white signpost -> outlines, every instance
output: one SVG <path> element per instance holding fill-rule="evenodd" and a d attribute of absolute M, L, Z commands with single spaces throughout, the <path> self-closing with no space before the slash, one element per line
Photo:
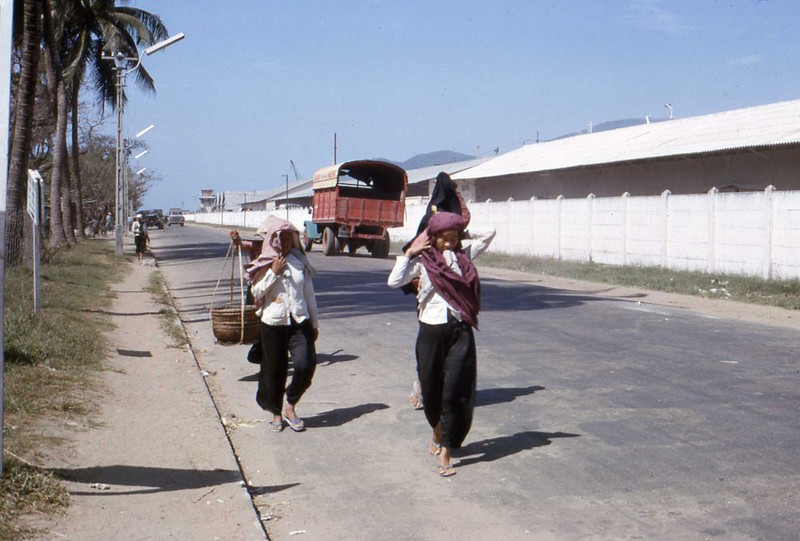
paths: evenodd
<path fill-rule="evenodd" d="M 40 260 L 40 195 L 43 189 L 44 181 L 37 170 L 28 170 L 27 211 L 33 223 L 32 242 L 33 299 L 34 301 L 34 313 L 38 314 L 41 308 L 41 283 Z"/>

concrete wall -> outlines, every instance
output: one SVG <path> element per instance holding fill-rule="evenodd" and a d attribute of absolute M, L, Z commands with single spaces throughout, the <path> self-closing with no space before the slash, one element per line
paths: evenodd
<path fill-rule="evenodd" d="M 765 278 L 800 279 L 800 191 L 775 191 L 770 187 L 760 192 L 723 193 L 713 189 L 705 194 L 674 195 L 667 191 L 657 196 L 632 196 L 541 199 L 470 204 L 472 229 L 495 228 L 498 234 L 489 251 L 517 255 L 546 257 L 620 265 L 660 266 L 673 269 L 759 276 Z M 412 237 L 425 210 L 425 204 L 407 204 L 405 226 L 390 231 L 393 240 L 404 242 Z"/>
<path fill-rule="evenodd" d="M 193 215 L 188 215 L 184 218 L 188 221 L 233 228 L 244 228 L 244 227 L 256 229 L 261 223 L 265 219 L 270 215 L 274 215 L 282 219 L 287 219 L 287 214 L 285 209 L 274 211 L 221 212 L 201 213 L 197 213 Z M 289 209 L 288 214 L 288 220 L 302 232 L 304 226 L 304 222 L 311 219 L 311 208 L 303 208 L 301 209 Z"/>
<path fill-rule="evenodd" d="M 736 191 L 761 191 L 771 184 L 780 190 L 800 190 L 800 148 L 776 148 L 757 151 L 747 151 L 714 156 L 690 157 L 633 164 L 595 166 L 577 169 L 507 176 L 475 180 L 474 201 L 499 201 L 527 199 L 534 197 L 541 199 L 551 199 L 561 195 L 572 198 L 585 197 L 592 193 L 599 197 L 615 196 L 628 191 L 632 195 L 657 195 L 667 188 L 674 194 L 703 193 L 716 186 L 721 192 Z"/>

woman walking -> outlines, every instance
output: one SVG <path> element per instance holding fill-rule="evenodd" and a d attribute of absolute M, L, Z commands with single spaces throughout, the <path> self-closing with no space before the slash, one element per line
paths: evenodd
<path fill-rule="evenodd" d="M 471 426 L 476 382 L 476 353 L 473 327 L 477 328 L 477 316 L 480 309 L 480 280 L 472 260 L 486 250 L 495 235 L 494 231 L 487 232 L 462 249 L 461 241 L 464 237 L 464 221 L 461 215 L 448 212 L 438 212 L 430 218 L 427 228 L 398 259 L 387 281 L 391 288 L 399 288 L 419 277 L 418 308 L 419 330 L 416 345 L 417 370 L 422 390 L 424 414 L 433 431 L 430 453 L 439 457 L 438 473 L 445 478 L 457 473 L 451 464 L 451 449 L 460 448 Z"/>
<path fill-rule="evenodd" d="M 256 400 L 260 407 L 274 415 L 268 427 L 273 433 L 282 431 L 285 423 L 294 431 L 299 432 L 305 429 L 304 423 L 295 411 L 295 407 L 311 384 L 316 366 L 315 342 L 318 336 L 317 308 L 312 280 L 315 272 L 302 249 L 298 231 L 290 222 L 271 216 L 264 221 L 257 231 L 264 239 L 262 252 L 249 269 L 249 276 L 253 285 L 251 289 L 261 320 L 261 336 L 262 356 Z M 288 374 L 288 357 L 291 352 L 293 374 L 290 384 L 286 386 Z"/>

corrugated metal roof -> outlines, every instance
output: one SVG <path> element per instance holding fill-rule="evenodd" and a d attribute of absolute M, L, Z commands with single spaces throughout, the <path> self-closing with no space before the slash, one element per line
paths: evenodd
<path fill-rule="evenodd" d="M 715 152 L 738 149 L 800 143 L 800 100 L 789 101 L 706 115 L 665 121 L 576 136 L 544 143 L 530 144 L 455 175 L 455 179 L 472 179 L 622 162 Z"/>
<path fill-rule="evenodd" d="M 443 171 L 451 175 L 465 170 L 491 160 L 493 158 L 478 158 L 474 159 L 445 164 L 431 166 L 409 170 L 407 171 L 408 179 L 408 184 L 413 184 L 430 180 L 435 179 L 439 172 Z"/>

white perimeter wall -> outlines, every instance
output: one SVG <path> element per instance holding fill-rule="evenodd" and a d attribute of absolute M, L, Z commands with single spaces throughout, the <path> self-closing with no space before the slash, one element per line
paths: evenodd
<path fill-rule="evenodd" d="M 672 195 L 667 190 L 660 196 L 589 197 L 578 199 L 558 199 L 477 203 L 470 203 L 471 229 L 495 229 L 498 233 L 489 251 L 514 255 L 547 257 L 619 265 L 660 266 L 673 269 L 759 276 L 765 278 L 800 279 L 800 191 L 776 191 L 770 187 L 761 192 L 718 193 L 714 188 L 706 194 Z M 188 220 L 227 227 L 256 228 L 268 216 L 273 214 L 286 220 L 286 210 L 214 213 L 199 213 L 187 216 Z M 427 205 L 420 202 L 406 204 L 405 227 L 389 230 L 393 241 L 406 242 L 413 236 Z M 289 220 L 301 231 L 305 221 L 311 219 L 310 209 L 289 209 Z"/>
<path fill-rule="evenodd" d="M 558 199 L 477 203 L 470 204 L 471 229 L 495 228 L 498 233 L 489 251 L 500 253 L 546 257 L 620 265 L 660 266 L 673 269 L 760 276 L 764 278 L 791 279 L 800 278 L 800 191 L 776 191 L 770 187 L 761 192 L 718 193 L 714 188 L 706 194 L 672 195 L 667 191 L 660 196 L 589 197 L 578 199 Z M 408 204 L 406 210 L 405 227 L 390 230 L 393 241 L 405 242 L 412 237 L 425 211 L 425 204 Z"/>
<path fill-rule="evenodd" d="M 185 215 L 186 219 L 194 222 L 233 228 L 240 228 L 244 227 L 257 229 L 261 222 L 271 215 L 274 215 L 282 219 L 288 219 L 301 233 L 304 227 L 304 222 L 311 219 L 311 208 L 302 208 L 298 209 L 289 209 L 287 218 L 287 210 L 273 210 L 238 212 L 225 212 L 197 213 L 193 215 Z"/>

